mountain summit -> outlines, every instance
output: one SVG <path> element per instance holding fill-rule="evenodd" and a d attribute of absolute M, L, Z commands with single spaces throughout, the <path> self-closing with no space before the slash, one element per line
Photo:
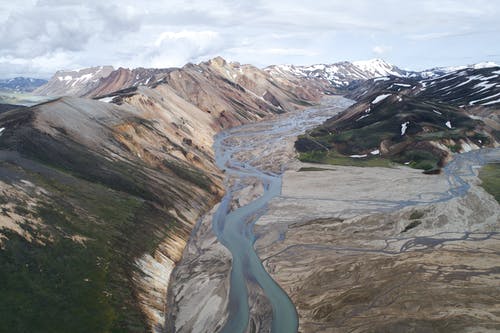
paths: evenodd
<path fill-rule="evenodd" d="M 385 76 L 394 76 L 401 77 L 410 75 L 413 72 L 408 72 L 388 63 L 381 59 L 371 59 L 373 60 L 350 62 L 345 61 L 332 64 L 319 64 L 308 66 L 278 65 L 266 67 L 266 70 L 275 75 L 279 75 L 285 77 L 307 77 L 313 79 L 324 79 L 337 88 L 345 87 L 354 81 L 365 80 Z"/>

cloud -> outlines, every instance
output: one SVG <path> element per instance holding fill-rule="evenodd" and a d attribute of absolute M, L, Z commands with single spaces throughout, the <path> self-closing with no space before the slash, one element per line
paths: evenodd
<path fill-rule="evenodd" d="M 389 46 L 377 45 L 372 48 L 372 52 L 376 54 L 377 55 L 381 55 L 385 54 L 393 49 L 391 48 L 393 47 Z"/>
<path fill-rule="evenodd" d="M 181 66 L 187 62 L 195 62 L 208 56 L 215 55 L 224 49 L 224 40 L 218 32 L 209 30 L 196 31 L 192 30 L 183 30 L 178 32 L 170 31 L 165 31 L 160 34 L 151 46 L 149 51 L 145 55 L 146 61 L 154 67 L 160 67 Z"/>
<path fill-rule="evenodd" d="M 382 55 L 389 60 L 408 67 L 420 67 L 429 54 L 441 61 L 457 61 L 457 54 L 479 61 L 486 60 L 487 54 L 500 54 L 500 44 L 492 42 L 500 29 L 500 2 L 484 0 L 445 0 L 441 1 L 427 0 L 404 2 L 393 0 L 357 0 L 353 1 L 329 0 L 318 0 L 312 5 L 301 0 L 195 0 L 143 1 L 129 0 L 18 0 L 0 2 L 0 78 L 13 73 L 48 77 L 56 69 L 110 64 L 129 67 L 141 66 L 148 67 L 180 66 L 187 62 L 197 62 L 219 54 L 234 60 L 261 65 L 276 63 L 329 63 L 342 60 L 357 60 Z M 482 47 L 466 47 L 472 43 Z"/>

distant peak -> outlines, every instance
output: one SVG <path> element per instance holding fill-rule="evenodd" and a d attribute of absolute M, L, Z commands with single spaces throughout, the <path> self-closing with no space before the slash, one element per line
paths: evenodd
<path fill-rule="evenodd" d="M 209 60 L 208 62 L 212 65 L 223 66 L 227 64 L 226 60 L 220 56 L 218 56 L 214 58 Z"/>
<path fill-rule="evenodd" d="M 354 61 L 351 63 L 357 66 L 378 65 L 380 65 L 393 66 L 381 58 L 374 58 L 372 59 L 356 61 Z"/>
<path fill-rule="evenodd" d="M 472 68 L 477 69 L 487 68 L 496 67 L 500 67 L 500 65 L 497 64 L 493 62 L 480 62 L 482 63 L 478 63 L 471 66 Z"/>

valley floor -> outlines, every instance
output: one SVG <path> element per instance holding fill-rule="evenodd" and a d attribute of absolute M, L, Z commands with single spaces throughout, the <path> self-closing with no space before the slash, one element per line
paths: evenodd
<path fill-rule="evenodd" d="M 500 292 L 498 288 L 500 245 L 500 204 L 480 187 L 475 165 L 500 158 L 498 149 L 461 155 L 442 175 L 423 175 L 421 171 L 405 167 L 382 168 L 378 167 L 363 168 L 299 163 L 294 157 L 293 137 L 289 136 L 270 147 L 256 146 L 253 152 L 242 153 L 237 159 L 249 161 L 263 170 L 285 168 L 281 196 L 272 199 L 265 214 L 259 218 L 254 228 L 256 237 L 255 248 L 266 269 L 287 293 L 297 308 L 299 319 L 299 332 L 492 332 L 500 330 Z M 219 330 L 226 320 L 232 255 L 218 241 L 212 230 L 212 215 L 208 214 L 199 224 L 193 233 L 180 263 L 174 271 L 169 292 L 170 315 L 166 328 L 182 332 L 214 332 Z M 272 318 L 269 302 L 259 289 L 250 285 L 250 321 L 247 332 L 269 332 Z M 262 185 L 258 182 L 248 178 L 248 185 L 235 195 L 232 206 L 240 207 L 262 194 Z M 264 136 L 269 131 L 253 134 Z"/>
<path fill-rule="evenodd" d="M 282 195 L 271 202 L 268 212 L 256 224 L 256 249 L 266 268 L 291 297 L 299 314 L 299 332 L 491 332 L 500 330 L 500 313 L 498 281 L 500 277 L 498 262 L 500 254 L 500 207 L 493 197 L 480 188 L 475 173 L 466 172 L 475 159 L 471 155 L 471 162 L 454 171 L 467 175 L 462 177 L 471 187 L 461 196 L 453 197 L 453 190 L 458 185 L 445 175 L 424 175 L 419 171 L 405 167 L 393 168 L 364 168 L 332 166 L 303 164 L 298 162 L 291 164 L 284 177 Z M 489 158 L 499 158 L 498 151 L 492 151 Z"/>

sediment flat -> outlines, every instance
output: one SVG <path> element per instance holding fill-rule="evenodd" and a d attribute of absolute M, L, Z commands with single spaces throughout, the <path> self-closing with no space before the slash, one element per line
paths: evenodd
<path fill-rule="evenodd" d="M 424 175 L 419 171 L 405 167 L 387 168 L 367 168 L 315 165 L 294 162 L 284 176 L 282 195 L 271 202 L 268 211 L 256 224 L 256 249 L 266 268 L 292 299 L 299 314 L 299 332 L 496 332 L 500 330 L 500 291 L 499 287 L 500 271 L 498 264 L 500 257 L 500 207 L 493 197 L 480 188 L 475 173 L 461 177 L 470 187 L 463 195 L 451 196 L 449 191 L 456 185 L 448 175 Z"/>

